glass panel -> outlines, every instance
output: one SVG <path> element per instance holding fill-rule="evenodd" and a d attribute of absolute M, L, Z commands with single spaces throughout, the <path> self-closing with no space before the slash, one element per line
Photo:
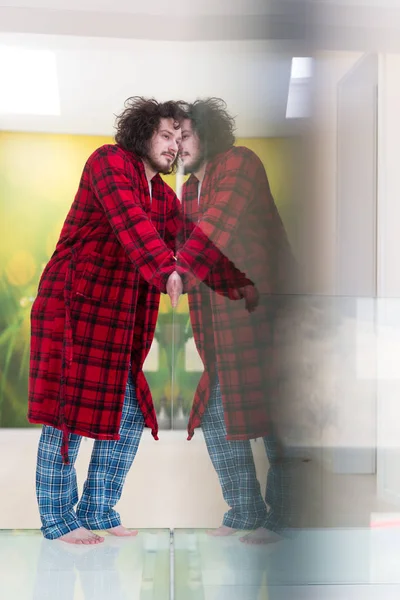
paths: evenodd
<path fill-rule="evenodd" d="M 390 556 L 400 535 L 394 531 L 384 533 L 360 528 L 348 529 L 306 529 L 295 532 L 290 537 L 273 548 L 266 546 L 249 548 L 240 543 L 237 537 L 214 539 L 201 530 L 176 530 L 174 536 L 175 560 L 175 600 L 183 600 L 189 597 L 197 600 L 209 598 L 259 600 L 268 598 L 291 599 L 296 591 L 296 597 L 313 597 L 312 592 L 315 585 L 322 596 L 333 593 L 337 585 L 343 594 L 346 588 L 341 586 L 369 586 L 377 592 L 382 584 L 400 584 L 400 577 Z"/>
<path fill-rule="evenodd" d="M 26 74 L 11 51 L 3 77 L 8 96 L 2 106 L 0 141 L 0 490 L 0 553 L 1 587 L 9 597 L 53 597 L 55 590 L 69 598 L 113 597 L 161 600 L 171 593 L 170 567 L 175 559 L 176 594 L 183 599 L 216 597 L 245 598 L 271 599 L 275 586 L 332 584 L 399 583 L 398 536 L 400 517 L 399 434 L 399 386 L 400 306 L 398 281 L 398 185 L 396 151 L 398 144 L 398 56 L 370 56 L 360 61 L 361 52 L 326 52 L 314 57 L 311 71 L 295 73 L 305 46 L 253 39 L 203 41 L 215 30 L 215 22 L 201 40 L 179 41 L 9 34 L 0 34 L 1 48 L 21 47 L 36 67 Z M 204 170 L 201 187 L 188 192 L 188 175 L 165 175 L 165 181 L 177 191 L 198 237 L 188 268 L 198 279 L 174 311 L 167 295 L 162 294 L 154 340 L 144 366 L 161 432 L 157 445 L 146 429 L 117 507 L 127 527 L 140 527 L 139 536 L 122 540 L 108 536 L 99 547 L 72 547 L 42 540 L 35 494 L 36 456 L 41 425 L 29 424 L 26 417 L 30 339 L 30 314 L 40 277 L 53 252 L 88 158 L 100 146 L 113 143 L 113 118 L 130 92 L 190 100 L 204 96 L 204 90 L 224 96 L 229 114 L 237 115 L 236 160 L 214 178 Z M 278 265 L 276 227 L 268 227 L 268 220 L 282 221 L 302 275 L 290 290 L 270 289 L 268 278 Z M 85 480 L 92 447 L 85 437 L 76 463 L 80 494 Z M 246 306 L 250 285 L 254 282 L 260 296 L 257 308 L 251 315 Z M 111 318 L 101 328 L 108 340 L 116 340 Z M 170 554 L 170 531 L 159 527 L 176 527 L 175 554 Z M 48 334 L 51 341 L 68 330 L 68 322 Z M 50 83 L 24 95 L 32 80 Z M 48 58 L 41 67 L 33 49 L 45 51 Z M 186 430 L 191 417 L 195 435 L 188 443 Z M 134 342 L 140 344 L 149 324 L 142 320 L 144 327 Z M 255 510 L 236 506 L 250 498 Z M 44 90 L 54 107 L 39 100 Z M 272 531 L 276 508 L 280 512 L 276 531 Z M 107 289 L 105 301 L 110 302 L 116 289 Z M 101 239 L 114 234 L 106 225 Z M 126 343 L 124 321 L 119 342 Z M 310 115 L 311 91 L 316 110 Z M 99 382 L 95 375 L 90 382 L 95 389 Z M 65 334 L 66 348 L 74 339 Z M 189 310 L 189 298 L 199 303 Z"/>
<path fill-rule="evenodd" d="M 49 540 L 44 540 L 40 532 L 33 530 L 0 531 L 0 566 L 2 594 L 4 598 L 18 598 L 22 600 L 43 600 L 53 598 L 61 600 L 106 600 L 111 597 L 117 600 L 164 600 L 169 597 L 170 587 L 170 530 L 153 530 L 149 531 L 141 530 L 137 537 L 123 540 L 109 536 L 103 544 L 92 546 L 82 545 L 78 546 Z"/>

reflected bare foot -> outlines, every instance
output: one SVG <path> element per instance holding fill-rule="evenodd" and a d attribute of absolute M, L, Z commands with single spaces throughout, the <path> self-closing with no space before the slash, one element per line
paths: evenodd
<path fill-rule="evenodd" d="M 135 530 L 130 530 L 121 525 L 105 530 L 112 535 L 119 537 L 132 537 L 137 535 L 139 531 Z"/>
<path fill-rule="evenodd" d="M 211 536 L 220 537 L 224 537 L 233 535 L 239 530 L 222 525 L 216 529 L 210 530 L 207 531 L 207 534 Z"/>
<path fill-rule="evenodd" d="M 64 542 L 72 544 L 98 544 L 104 541 L 103 537 L 97 535 L 83 527 L 80 527 L 56 539 Z"/>
<path fill-rule="evenodd" d="M 268 544 L 277 542 L 283 539 L 283 537 L 276 533 L 265 528 L 261 527 L 251 532 L 240 538 L 240 540 L 242 543 L 255 545 Z"/>

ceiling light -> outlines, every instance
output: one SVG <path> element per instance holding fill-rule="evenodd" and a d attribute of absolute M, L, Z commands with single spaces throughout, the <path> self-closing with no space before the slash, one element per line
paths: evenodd
<path fill-rule="evenodd" d="M 293 57 L 292 61 L 291 70 L 291 79 L 308 79 L 312 77 L 313 71 L 313 59 L 309 57 Z"/>
<path fill-rule="evenodd" d="M 313 59 L 309 57 L 294 57 L 292 61 L 286 112 L 286 119 L 301 118 L 305 118 L 310 116 L 310 85 L 313 72 Z"/>
<path fill-rule="evenodd" d="M 0 74 L 2 85 L 2 91 L 0 97 L 0 113 L 4 114 L 35 115 L 60 115 L 60 106 L 56 57 L 54 52 L 47 50 L 30 49 L 12 46 L 0 45 Z"/>

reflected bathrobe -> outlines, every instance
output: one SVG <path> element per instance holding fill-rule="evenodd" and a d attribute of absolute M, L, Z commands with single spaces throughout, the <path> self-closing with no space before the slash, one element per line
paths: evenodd
<path fill-rule="evenodd" d="M 183 243 L 177 254 L 177 269 L 186 277 L 185 288 L 188 294 L 191 321 L 195 343 L 205 368 L 195 394 L 188 425 L 188 440 L 193 436 L 195 428 L 200 426 L 217 374 L 219 379 L 228 440 L 244 440 L 270 435 L 274 396 L 274 365 L 279 359 L 273 339 L 273 319 L 280 299 L 290 288 L 294 265 L 293 257 L 283 224 L 272 196 L 264 166 L 253 152 L 243 147 L 233 147 L 208 162 L 198 198 L 198 179 L 192 174 L 183 187 L 182 202 L 184 221 Z M 244 300 L 234 300 L 229 291 L 246 283 L 235 281 L 232 275 L 237 270 L 257 286 L 261 298 L 259 307 L 251 314 L 245 309 Z M 218 260 L 218 253 L 225 255 L 225 260 Z"/>

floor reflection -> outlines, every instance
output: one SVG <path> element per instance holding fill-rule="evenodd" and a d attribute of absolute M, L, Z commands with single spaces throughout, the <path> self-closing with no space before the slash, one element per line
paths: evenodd
<path fill-rule="evenodd" d="M 136 538 L 117 538 L 107 535 L 104 544 L 92 546 L 73 546 L 60 542 L 44 540 L 38 530 L 0 531 L 0 598 L 6 600 L 129 600 L 356 600 L 397 600 L 400 596 L 400 526 L 385 526 L 359 529 L 343 528 L 295 530 L 283 541 L 265 546 L 248 546 L 240 542 L 240 533 L 226 538 L 210 537 L 205 530 L 183 529 L 174 531 L 172 547 L 169 530 L 140 530 Z"/>
<path fill-rule="evenodd" d="M 239 540 L 240 534 L 226 538 L 211 537 L 203 530 L 175 530 L 174 535 L 175 557 L 175 600 L 307 600 L 350 600 L 358 598 L 381 600 L 400 597 L 400 527 L 395 528 L 369 529 L 344 528 L 340 529 L 304 529 L 291 532 L 286 540 L 266 546 L 253 547 L 242 544 Z"/>
<path fill-rule="evenodd" d="M 141 530 L 136 538 L 116 538 L 106 534 L 104 543 L 93 546 L 79 546 L 43 539 L 39 531 L 4 531 L 0 533 L 0 564 L 1 598 L 5 600 L 92 600 L 167 600 L 170 595 L 170 530 L 157 530 L 147 531 Z"/>

